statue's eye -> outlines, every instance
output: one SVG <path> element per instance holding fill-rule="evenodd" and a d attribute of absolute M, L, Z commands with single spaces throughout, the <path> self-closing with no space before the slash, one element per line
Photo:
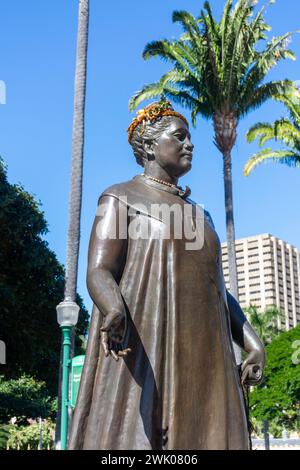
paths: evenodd
<path fill-rule="evenodd" d="M 174 134 L 175 136 L 178 140 L 183 141 L 185 140 L 185 135 L 182 133 L 178 133 Z"/>

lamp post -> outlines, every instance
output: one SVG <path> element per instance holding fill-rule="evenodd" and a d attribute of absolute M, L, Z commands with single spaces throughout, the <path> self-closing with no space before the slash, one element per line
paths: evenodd
<path fill-rule="evenodd" d="M 61 411 L 61 450 L 67 450 L 68 421 L 69 393 L 69 382 L 70 360 L 71 334 L 73 327 L 77 324 L 80 307 L 74 302 L 65 300 L 56 306 L 57 314 L 57 320 L 62 330 L 63 352 L 62 379 L 62 388 Z"/>

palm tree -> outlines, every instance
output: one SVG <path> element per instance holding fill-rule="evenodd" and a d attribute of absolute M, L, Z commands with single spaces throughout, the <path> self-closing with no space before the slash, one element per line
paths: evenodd
<path fill-rule="evenodd" d="M 150 42 L 144 49 L 143 58 L 147 59 L 157 56 L 172 64 L 173 68 L 163 75 L 159 81 L 145 86 L 133 96 L 129 103 L 129 107 L 132 111 L 144 100 L 160 96 L 164 96 L 191 110 L 191 119 L 195 127 L 197 115 L 213 120 L 215 135 L 215 144 L 223 156 L 224 187 L 229 268 L 231 293 L 238 299 L 237 271 L 236 266 L 232 184 L 232 166 L 231 153 L 237 137 L 237 128 L 239 120 L 252 110 L 258 107 L 275 94 L 281 94 L 291 87 L 292 82 L 288 80 L 264 82 L 267 73 L 282 59 L 295 58 L 293 53 L 287 48 L 287 41 L 292 33 L 286 33 L 267 42 L 265 32 L 271 29 L 264 20 L 265 5 L 256 14 L 254 11 L 257 1 L 249 0 L 238 0 L 233 9 L 233 0 L 227 0 L 224 9 L 222 17 L 219 22 L 214 18 L 208 0 L 204 4 L 204 9 L 197 18 L 185 11 L 173 11 L 173 22 L 178 22 L 182 25 L 184 32 L 178 40 L 163 40 Z"/>
<path fill-rule="evenodd" d="M 80 237 L 80 224 L 81 214 L 82 192 L 84 137 L 85 102 L 86 92 L 87 58 L 89 14 L 89 0 L 79 0 L 77 43 L 74 95 L 73 129 L 72 138 L 72 150 L 71 173 L 69 200 L 69 222 L 67 242 L 66 277 L 64 296 L 64 300 L 76 301 L 79 249 Z M 58 403 L 58 408 L 56 424 L 56 442 L 60 442 L 61 395 L 62 350 L 61 352 L 59 378 Z M 74 355 L 74 329 L 73 331 L 71 357 Z"/>
<path fill-rule="evenodd" d="M 247 134 L 247 139 L 249 143 L 254 141 L 254 139 L 259 138 L 259 145 L 262 146 L 267 142 L 271 140 L 279 141 L 287 147 L 277 150 L 273 150 L 269 147 L 261 150 L 250 158 L 244 168 L 244 173 L 247 177 L 251 171 L 258 165 L 264 162 L 271 161 L 278 163 L 283 163 L 292 166 L 300 167 L 300 93 L 297 88 L 294 94 L 279 95 L 274 98 L 285 104 L 289 111 L 290 119 L 284 118 L 277 120 L 272 124 L 268 123 L 258 123 L 250 128 Z"/>
<path fill-rule="evenodd" d="M 275 307 L 268 307 L 264 312 L 258 312 L 257 307 L 251 305 L 244 310 L 247 317 L 250 323 L 255 330 L 265 346 L 270 343 L 280 332 L 280 328 L 278 326 L 284 318 L 284 316 L 280 310 Z"/>
<path fill-rule="evenodd" d="M 74 97 L 73 131 L 72 138 L 72 152 L 71 175 L 69 209 L 69 222 L 67 246 L 66 277 L 65 291 L 64 296 L 65 300 L 76 301 L 77 280 L 79 251 L 80 233 L 81 204 L 82 200 L 82 179 L 83 161 L 84 139 L 84 128 L 85 108 L 86 86 L 87 56 L 88 36 L 89 10 L 89 0 L 79 0 L 79 11 L 77 41 L 77 51 L 75 76 Z"/>

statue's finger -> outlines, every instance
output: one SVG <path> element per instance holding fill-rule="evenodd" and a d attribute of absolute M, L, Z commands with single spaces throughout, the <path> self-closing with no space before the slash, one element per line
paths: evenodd
<path fill-rule="evenodd" d="M 131 351 L 131 349 L 129 348 L 126 349 L 118 351 L 118 355 L 122 357 L 124 357 L 128 355 Z"/>
<path fill-rule="evenodd" d="M 243 373 L 245 369 L 246 369 L 250 362 L 250 360 L 248 356 L 243 362 L 241 365 L 241 369 L 242 373 Z"/>
<path fill-rule="evenodd" d="M 101 336 L 100 334 L 101 340 L 106 340 L 107 342 L 108 338 L 108 333 L 103 331 L 101 331 Z"/>
<path fill-rule="evenodd" d="M 110 353 L 115 360 L 118 361 L 119 359 L 118 355 L 114 350 L 110 350 Z"/>
<path fill-rule="evenodd" d="M 249 366 L 246 366 L 243 371 L 241 379 L 242 384 L 244 384 L 249 372 Z"/>
<path fill-rule="evenodd" d="M 104 332 L 102 332 L 101 337 L 101 344 L 102 346 L 106 357 L 108 357 L 109 353 L 108 342 L 108 333 Z"/>

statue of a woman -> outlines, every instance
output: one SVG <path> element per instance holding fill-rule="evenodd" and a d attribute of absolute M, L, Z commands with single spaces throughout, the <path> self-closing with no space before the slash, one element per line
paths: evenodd
<path fill-rule="evenodd" d="M 221 247 L 210 216 L 189 198 L 190 189 L 184 190 L 178 186 L 178 179 L 191 169 L 193 147 L 186 119 L 172 108 L 168 101 L 160 101 L 140 110 L 128 130 L 130 143 L 138 163 L 144 167 L 144 173 L 127 182 L 111 186 L 102 193 L 90 240 L 87 282 L 90 295 L 94 303 L 85 362 L 78 398 L 73 418 L 69 449 L 166 449 L 249 449 L 249 439 L 245 406 L 241 383 L 255 384 L 261 380 L 265 360 L 263 346 L 235 300 L 225 289 L 221 263 Z M 242 365 L 241 379 L 235 362 L 232 339 L 248 354 Z M 162 216 L 163 209 L 175 208 L 170 217 Z M 190 230 L 198 240 L 191 244 Z M 181 226 L 190 223 L 179 235 Z M 186 214 L 180 219 L 180 212 Z"/>

